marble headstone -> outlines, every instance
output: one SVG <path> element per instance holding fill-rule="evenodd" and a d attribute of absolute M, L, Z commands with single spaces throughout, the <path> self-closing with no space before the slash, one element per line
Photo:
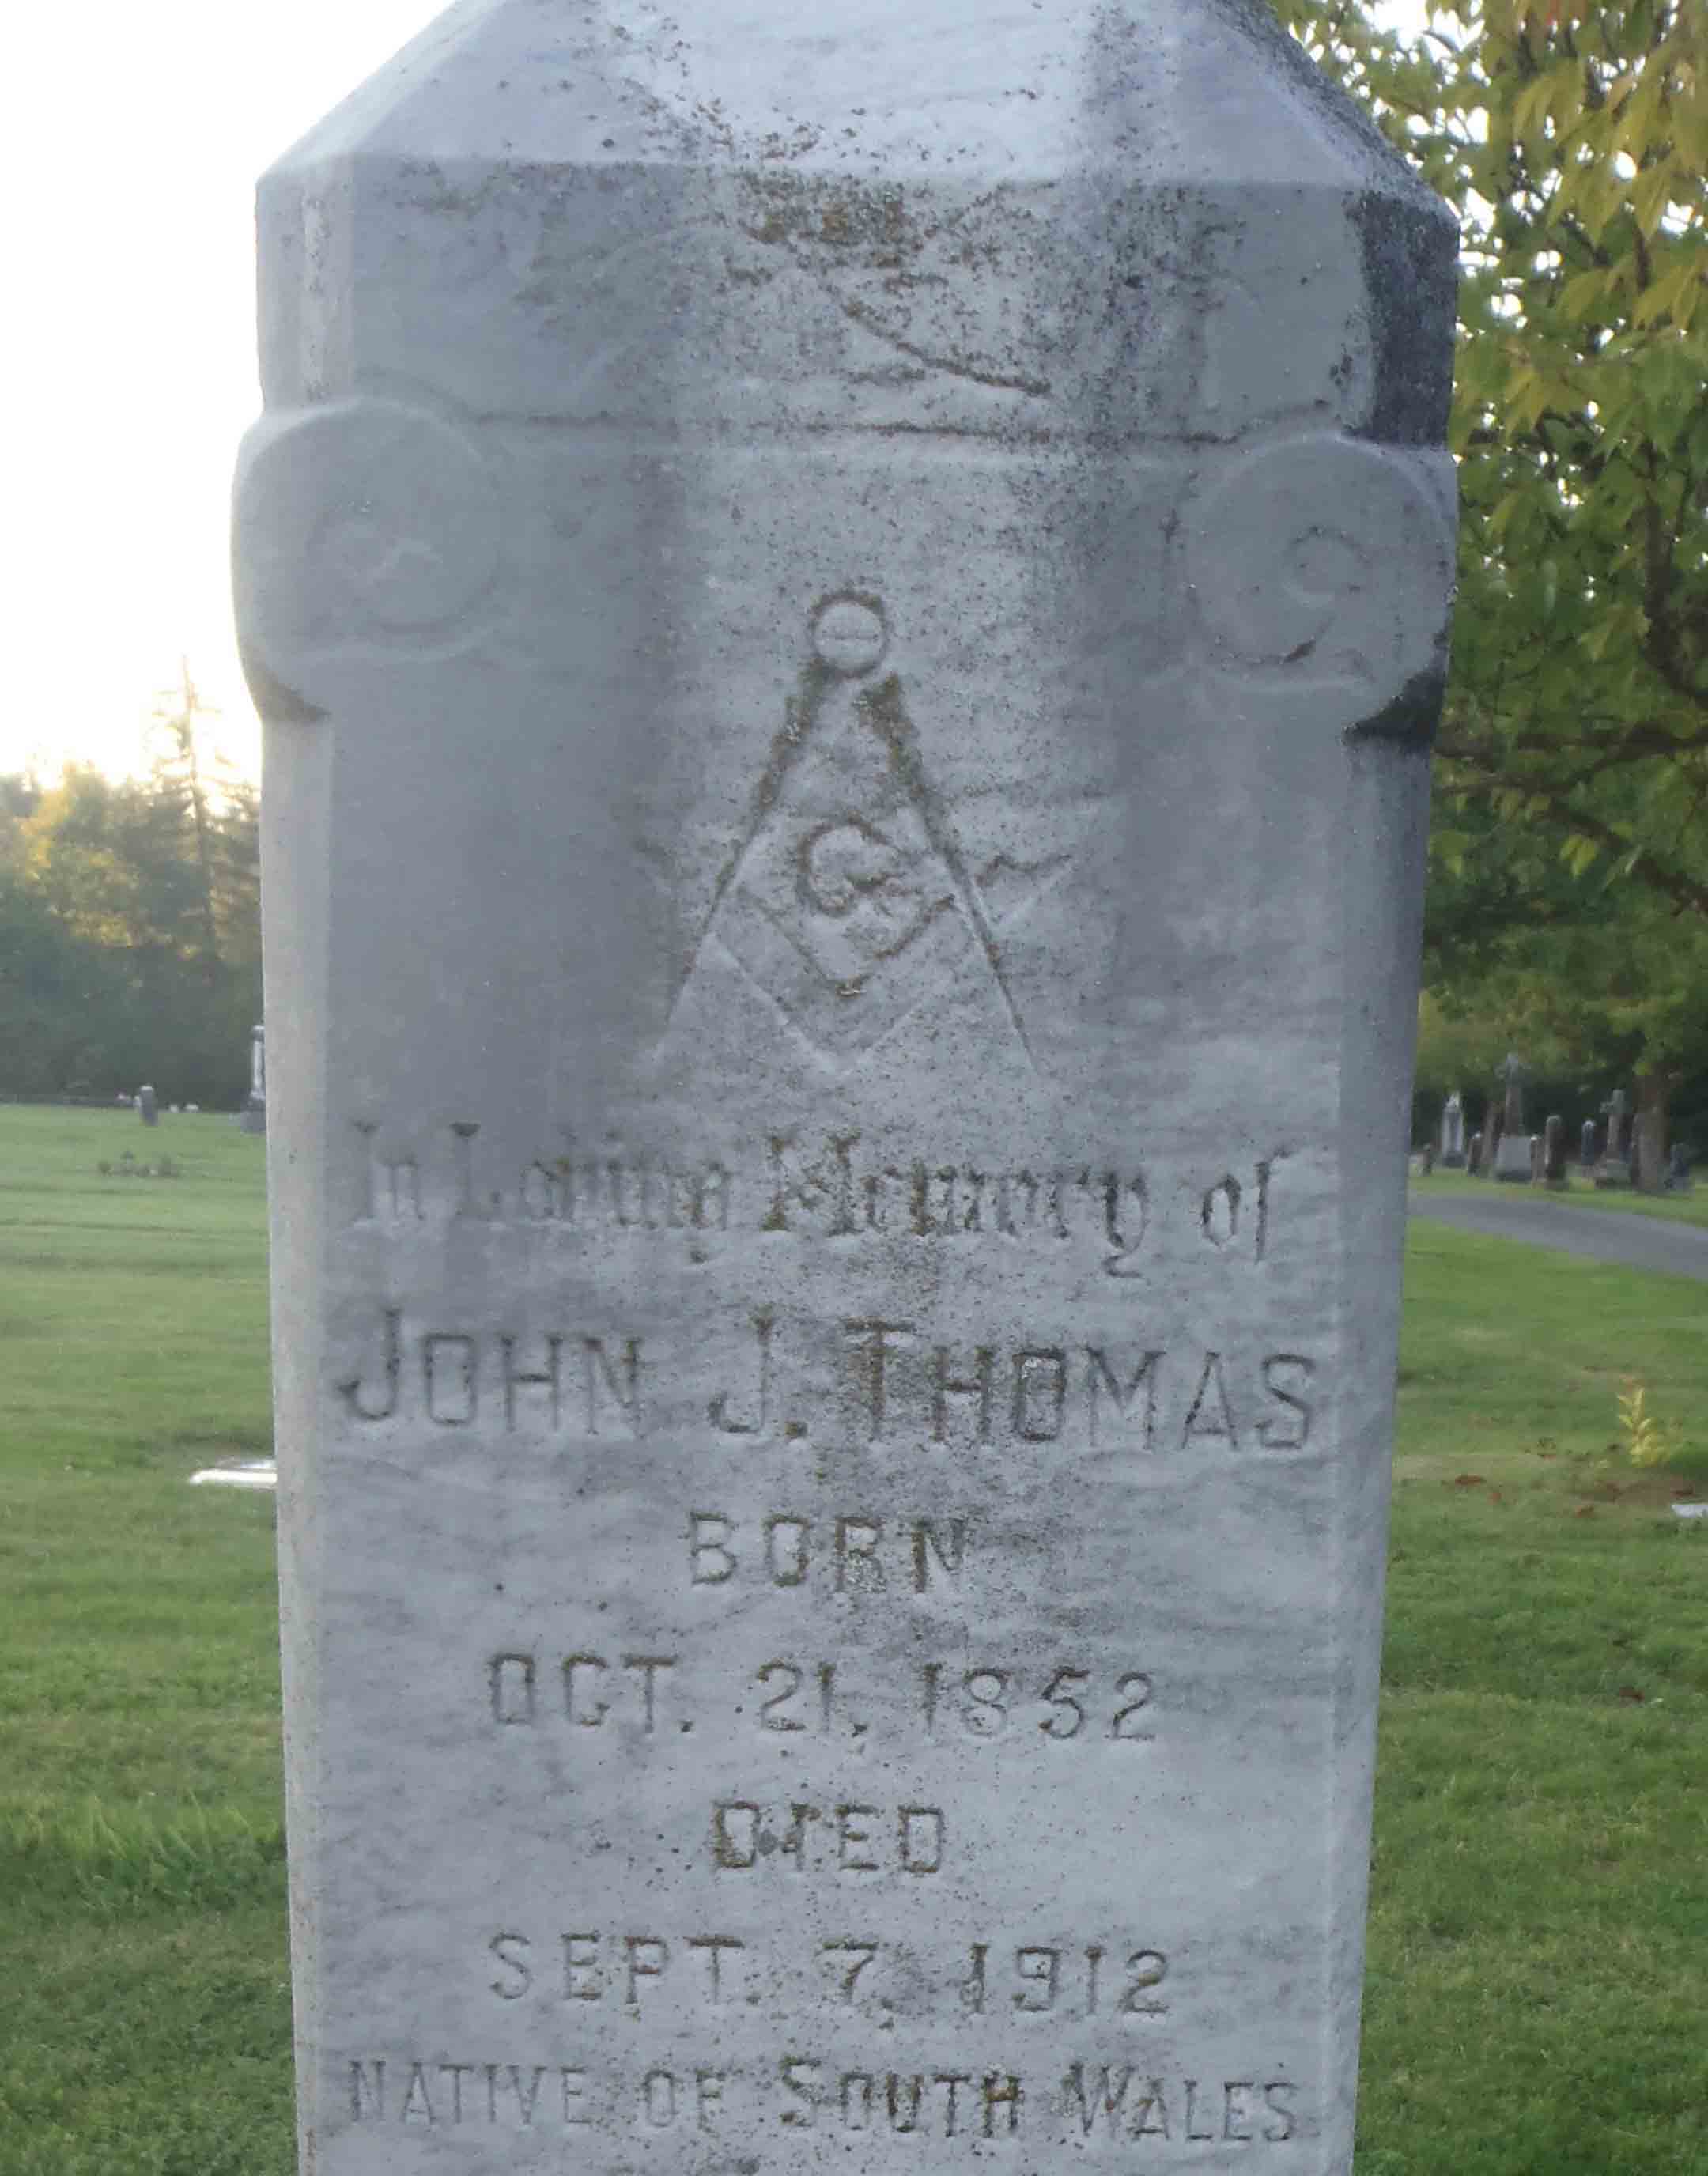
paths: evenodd
<path fill-rule="evenodd" d="M 1558 1114 L 1552 1114 L 1546 1120 L 1543 1138 L 1542 1178 L 1549 1186 L 1563 1188 L 1568 1183 L 1566 1164 L 1566 1137 L 1564 1118 Z"/>
<path fill-rule="evenodd" d="M 1445 1168 L 1464 1168 L 1466 1161 L 1463 1107 L 1461 1095 L 1455 1091 L 1448 1099 L 1444 1109 L 1441 1134 L 1441 1162 Z"/>
<path fill-rule="evenodd" d="M 1536 1160 L 1531 1137 L 1526 1132 L 1523 1103 L 1523 1083 L 1527 1070 L 1515 1054 L 1509 1054 L 1502 1069 L 1504 1089 L 1500 1130 L 1495 1142 L 1492 1168 L 1496 1180 L 1509 1183 L 1531 1183 L 1536 1174 Z"/>
<path fill-rule="evenodd" d="M 1596 1159 L 1596 1128 L 1593 1119 L 1586 1119 L 1582 1123 L 1580 1139 L 1580 1165 L 1583 1174 L 1587 1177 L 1592 1171 Z"/>
<path fill-rule="evenodd" d="M 150 1128 L 158 1126 L 159 1107 L 156 1091 L 151 1085 L 144 1085 L 139 1090 L 135 1099 L 135 1107 L 143 1124 Z"/>
<path fill-rule="evenodd" d="M 264 1025 L 258 1024 L 252 1029 L 251 1048 L 251 1085 L 244 1111 L 239 1115 L 242 1129 L 252 1134 L 264 1134 L 266 1130 L 266 1060 Z"/>
<path fill-rule="evenodd" d="M 303 2166 L 324 2176 L 556 2176 L 565 2169 L 868 2173 L 1101 2164 L 1345 2176 L 1351 2154 L 1428 766 L 1453 568 L 1452 221 L 1250 0 L 1053 0 L 1049 8 L 753 0 L 683 10 L 478 0 L 454 9 L 273 171 L 260 199 L 265 414 L 240 464 L 237 591 L 247 667 L 264 717 L 271 1195 L 292 1907 Z"/>

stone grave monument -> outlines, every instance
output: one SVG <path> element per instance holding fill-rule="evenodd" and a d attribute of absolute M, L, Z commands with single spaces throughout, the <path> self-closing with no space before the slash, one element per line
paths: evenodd
<path fill-rule="evenodd" d="M 135 1107 L 142 1123 L 148 1128 L 157 1127 L 159 1121 L 159 1107 L 156 1091 L 151 1085 L 144 1085 L 138 1092 L 134 1101 Z"/>
<path fill-rule="evenodd" d="M 1583 1176 L 1587 1178 L 1592 1176 L 1596 1160 L 1596 1128 L 1593 1119 L 1586 1119 L 1582 1123 L 1580 1134 L 1580 1168 Z"/>
<path fill-rule="evenodd" d="M 1526 1129 L 1523 1101 L 1523 1083 L 1528 1070 L 1515 1054 L 1509 1053 L 1499 1073 L 1504 1085 L 1500 1129 L 1494 1148 L 1492 1175 L 1499 1182 L 1530 1183 L 1535 1175 L 1531 1140 Z"/>
<path fill-rule="evenodd" d="M 1607 1123 L 1604 1151 L 1596 1170 L 1594 1183 L 1598 1189 L 1628 1189 L 1633 1184 L 1629 1138 L 1630 1105 L 1623 1089 L 1616 1090 L 1602 1107 Z"/>
<path fill-rule="evenodd" d="M 1428 770 L 1453 572 L 1452 220 L 1251 0 L 1058 0 L 1040 11 L 750 0 L 681 11 L 475 0 L 448 14 L 271 172 L 260 196 L 264 415 L 238 474 L 238 603 L 247 667 L 265 722 L 269 1102 L 288 1783 L 302 2167 L 324 2176 L 559 2176 L 567 2170 L 893 2173 L 1087 2165 L 1345 2176 L 1351 2157 Z"/>
<path fill-rule="evenodd" d="M 251 1086 L 244 1111 L 240 1115 L 241 1129 L 252 1134 L 264 1134 L 266 1130 L 266 1067 L 264 1025 L 258 1024 L 252 1030 L 251 1051 Z"/>
<path fill-rule="evenodd" d="M 1444 1168 L 1463 1169 L 1466 1162 L 1462 1096 L 1456 1090 L 1447 1100 L 1443 1117 L 1439 1160 Z"/>
<path fill-rule="evenodd" d="M 1640 1091 L 1637 1108 L 1633 1114 L 1630 1133 L 1630 1159 L 1634 1185 L 1648 1193 L 1664 1191 L 1669 1164 L 1667 1110 L 1665 1102 Z"/>
<path fill-rule="evenodd" d="M 1559 1114 L 1552 1114 L 1546 1120 L 1543 1138 L 1542 1178 L 1548 1186 L 1563 1190 L 1569 1184 L 1566 1160 L 1566 1140 L 1564 1119 Z"/>

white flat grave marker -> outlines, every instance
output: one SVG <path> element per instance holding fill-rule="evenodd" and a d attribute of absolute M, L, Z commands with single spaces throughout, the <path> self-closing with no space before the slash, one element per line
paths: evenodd
<path fill-rule="evenodd" d="M 192 1485 L 213 1485 L 253 1490 L 274 1490 L 277 1482 L 276 1464 L 271 1460 L 225 1462 L 195 1472 L 190 1477 Z"/>

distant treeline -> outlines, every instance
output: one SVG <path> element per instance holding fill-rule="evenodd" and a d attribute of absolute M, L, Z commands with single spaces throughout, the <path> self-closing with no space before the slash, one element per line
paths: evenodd
<path fill-rule="evenodd" d="M 73 768 L 51 787 L 26 776 L 0 776 L 0 1096 L 110 1101 L 150 1082 L 164 1103 L 195 1102 L 208 1108 L 237 1108 L 248 1091 L 250 1029 L 261 1017 L 258 791 L 245 781 L 203 772 L 191 732 L 184 730 L 147 781 L 114 782 L 93 769 Z"/>

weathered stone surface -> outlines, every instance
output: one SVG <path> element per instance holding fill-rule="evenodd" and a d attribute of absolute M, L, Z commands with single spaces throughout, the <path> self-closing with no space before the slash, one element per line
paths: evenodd
<path fill-rule="evenodd" d="M 879 7 L 566 5 L 511 0 L 456 8 L 276 169 L 262 190 L 264 420 L 240 471 L 238 601 L 267 742 L 269 1080 L 292 1883 L 305 2163 L 321 2176 L 615 2169 L 1039 2168 L 1083 2150 L 1122 2165 L 1339 2172 L 1349 2167 L 1427 766 L 1451 574 L 1450 222 L 1243 0 Z"/>

